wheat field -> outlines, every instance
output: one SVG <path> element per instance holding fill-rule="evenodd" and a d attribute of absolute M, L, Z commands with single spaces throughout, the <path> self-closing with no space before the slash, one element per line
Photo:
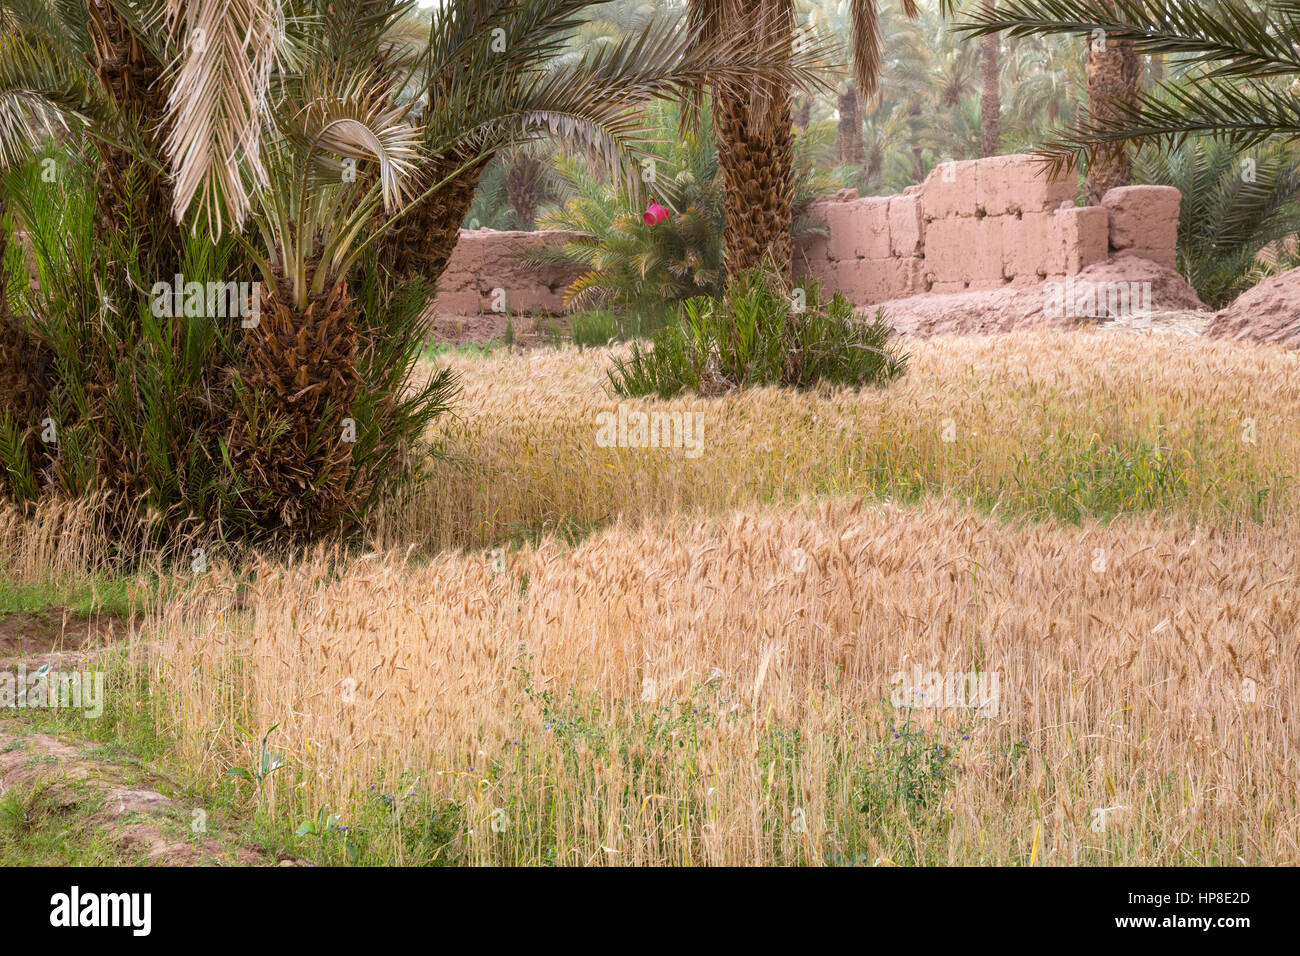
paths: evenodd
<path fill-rule="evenodd" d="M 702 413 L 704 451 L 696 458 L 658 448 L 597 448 L 595 417 L 619 405 L 604 389 L 609 350 L 546 350 L 484 359 L 452 356 L 466 383 L 459 416 L 441 424 L 437 438 L 445 460 L 424 492 L 394 501 L 372 531 L 377 547 L 484 547 L 547 533 L 580 534 L 620 516 L 628 518 L 860 494 L 910 503 L 940 494 L 1002 516 L 1108 517 L 1133 510 L 1172 510 L 1182 514 L 1269 520 L 1298 511 L 1300 500 L 1293 478 L 1300 468 L 1300 354 L 1199 339 L 1078 331 L 908 341 L 912 370 L 886 391 L 798 393 L 767 387 L 707 400 L 687 397 L 667 402 L 626 402 L 630 406 Z"/>
<path fill-rule="evenodd" d="M 265 732 L 281 767 L 259 792 L 259 812 L 295 820 L 325 810 L 358 820 L 369 794 L 383 793 L 399 826 L 417 827 L 435 809 L 453 822 L 441 853 L 457 862 L 510 865 L 763 864 L 1300 864 L 1300 678 L 1296 474 L 1300 459 L 1298 356 L 1279 350 L 1193 340 L 1079 332 L 914 341 L 911 372 L 888 391 L 796 394 L 767 388 L 717 399 L 627 403 L 637 408 L 703 412 L 704 450 L 598 447 L 594 416 L 619 404 L 600 388 L 608 352 L 567 350 L 450 358 L 466 378 L 459 416 L 439 425 L 433 480 L 383 510 L 360 551 L 330 544 L 292 560 L 268 555 L 201 575 L 166 573 L 124 666 L 144 668 L 152 719 L 169 743 L 169 759 L 202 789 L 223 787 L 230 767 L 257 765 Z M 36 579 L 49 559 L 67 576 L 94 562 L 93 539 L 56 509 L 36 520 L 0 519 L 3 572 Z"/>
<path fill-rule="evenodd" d="M 1300 863 L 1297 747 L 1291 706 L 1298 692 L 1295 526 L 1245 533 L 1128 521 L 1103 528 L 1011 528 L 934 503 L 918 509 L 870 508 L 858 502 L 761 509 L 700 521 L 672 518 L 610 529 L 575 547 L 551 540 L 512 554 L 501 571 L 479 555 L 446 554 L 416 566 L 394 553 L 338 563 L 325 554 L 291 567 L 259 567 L 251 622 L 222 620 L 229 594 L 220 577 L 168 610 L 155 682 L 168 688 L 169 718 L 195 748 L 185 758 L 217 775 L 227 761 L 212 746 L 213 728 L 274 724 L 310 805 L 330 805 L 404 770 L 468 807 L 465 851 L 472 861 L 498 863 L 816 863 L 835 858 L 929 862 L 1025 863 L 1037 833 L 1041 863 Z M 1001 694 L 993 715 L 952 708 L 914 709 L 915 725 L 954 750 L 953 778 L 933 806 L 914 806 L 926 823 L 889 818 L 873 830 L 862 817 L 859 775 L 907 717 L 900 709 L 883 710 L 899 672 L 996 672 Z"/>

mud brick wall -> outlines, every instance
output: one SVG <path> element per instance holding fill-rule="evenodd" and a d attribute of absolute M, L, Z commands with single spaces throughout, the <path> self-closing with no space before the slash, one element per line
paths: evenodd
<path fill-rule="evenodd" d="M 504 289 L 507 312 L 515 313 L 534 312 L 559 313 L 564 311 L 563 294 L 582 271 L 561 265 L 547 265 L 541 268 L 526 266 L 520 257 L 540 247 L 562 244 L 578 234 L 560 230 L 524 232 L 525 231 L 461 230 L 458 244 L 438 285 L 435 308 L 445 315 L 473 315 L 492 311 L 494 289 Z M 36 262 L 27 236 L 19 231 L 15 240 L 27 250 L 32 289 L 37 288 Z"/>
<path fill-rule="evenodd" d="M 524 255 L 544 246 L 562 244 L 578 234 L 557 230 L 527 232 L 482 230 L 461 230 L 458 244 L 438 285 L 435 307 L 441 314 L 468 315 L 493 311 L 494 289 L 504 289 L 506 310 L 511 313 L 538 312 L 563 312 L 563 294 L 581 271 L 561 265 L 526 266 L 522 260 Z"/>
<path fill-rule="evenodd" d="M 923 183 L 891 197 L 859 197 L 854 189 L 815 202 L 810 213 L 830 234 L 801 241 L 795 253 L 795 273 L 820 279 L 826 291 L 842 291 L 855 305 L 864 306 L 913 295 L 984 291 L 1009 286 L 1035 286 L 1054 281 L 1117 255 L 1134 255 L 1174 267 L 1180 194 L 1175 188 L 1152 186 L 1125 187 L 1107 192 L 1100 207 L 1077 207 L 1078 181 L 1074 172 L 1053 176 L 1031 155 L 1017 155 L 942 164 Z"/>

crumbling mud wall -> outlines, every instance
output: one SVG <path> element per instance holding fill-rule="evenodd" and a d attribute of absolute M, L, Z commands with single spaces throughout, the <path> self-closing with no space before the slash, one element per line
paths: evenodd
<path fill-rule="evenodd" d="M 894 196 L 860 197 L 850 189 L 815 203 L 811 212 L 830 234 L 801 242 L 795 253 L 795 273 L 820 279 L 826 291 L 841 291 L 856 305 L 865 306 L 916 295 L 990 291 L 1003 288 L 1038 288 L 1115 257 L 1132 256 L 1173 268 L 1181 194 L 1171 187 L 1135 186 L 1110 190 L 1099 207 L 1077 206 L 1078 180 L 1074 173 L 1052 175 L 1031 155 L 1013 155 L 939 165 L 923 183 Z"/>
<path fill-rule="evenodd" d="M 523 257 L 541 247 L 562 244 L 574 238 L 577 234 L 561 230 L 523 231 L 480 230 L 461 230 L 459 241 L 439 282 L 435 308 L 442 314 L 467 315 L 505 311 L 512 313 L 537 312 L 558 313 L 564 311 L 563 294 L 581 271 L 557 264 L 539 267 L 526 265 Z"/>

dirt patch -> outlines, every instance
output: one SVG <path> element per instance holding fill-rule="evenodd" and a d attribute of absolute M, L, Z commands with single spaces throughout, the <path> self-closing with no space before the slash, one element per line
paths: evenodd
<path fill-rule="evenodd" d="M 1293 348 L 1300 346 L 1300 269 L 1294 269 L 1269 277 L 1244 293 L 1217 314 L 1209 330 L 1209 336 L 1276 344 Z"/>
<path fill-rule="evenodd" d="M 177 789 L 162 777 L 129 760 L 105 759 L 95 755 L 95 744 L 68 740 L 46 733 L 34 733 L 20 721 L 0 721 L 0 795 L 15 788 L 24 793 L 39 792 L 42 801 L 62 813 L 90 807 L 85 824 L 104 833 L 123 854 L 150 865 L 298 865 L 301 861 L 283 854 L 277 857 L 260 848 L 222 841 L 209 834 L 215 827 L 195 833 L 191 825 L 197 808 L 165 794 Z M 50 607 L 39 611 L 9 613 L 0 618 L 0 668 L 7 671 L 22 666 L 30 673 L 43 664 L 57 668 L 133 636 L 139 621 L 120 614 L 83 615 L 64 607 Z"/>
<path fill-rule="evenodd" d="M 0 720 L 0 795 L 16 790 L 22 795 L 38 794 L 40 802 L 60 813 L 83 813 L 85 826 L 102 835 L 125 856 L 150 865 L 298 865 L 301 861 L 284 854 L 277 857 L 260 848 L 217 839 L 216 820 L 195 832 L 193 821 L 208 818 L 196 812 L 203 809 L 166 795 L 178 789 L 166 779 L 131 760 L 108 759 L 96 754 L 95 744 L 32 731 L 20 720 Z M 140 619 L 114 613 L 86 615 L 60 605 L 39 610 L 9 613 L 0 618 L 0 669 L 7 671 L 23 666 L 29 674 L 44 664 L 57 668 L 135 635 Z"/>
<path fill-rule="evenodd" d="M 433 323 L 433 342 L 461 346 L 473 344 L 504 343 L 507 330 L 507 315 L 488 312 L 488 314 L 437 314 Z M 550 344 L 559 336 L 567 337 L 569 318 L 562 315 L 514 315 L 512 319 L 515 345 L 525 348 L 534 348 Z"/>
<path fill-rule="evenodd" d="M 1136 334 L 1166 334 L 1184 337 L 1193 337 L 1205 335 L 1214 317 L 1213 313 L 1202 311 L 1174 312 L 1154 312 L 1144 315 L 1127 316 L 1114 319 L 1097 326 L 1098 331 L 1125 332 Z"/>
<path fill-rule="evenodd" d="M 152 865 L 163 866 L 198 866 L 219 863 L 253 866 L 271 865 L 276 862 L 263 851 L 241 846 L 227 849 L 209 840 L 199 844 L 178 841 L 156 826 L 142 823 L 131 827 L 123 833 L 120 843 L 123 849 Z M 297 865 L 286 859 L 283 865 Z"/>
<path fill-rule="evenodd" d="M 1156 316 L 1176 314 L 1182 316 L 1204 312 L 1206 324 L 1212 315 L 1176 270 L 1139 257 L 1119 256 L 1106 262 L 1093 264 L 1067 280 L 1010 285 L 985 291 L 915 295 L 882 303 L 887 320 L 900 333 L 926 336 L 944 334 L 988 334 L 1040 327 L 1067 329 L 1083 326 L 1104 327 L 1121 321 L 1120 327 L 1138 331 L 1158 331 L 1168 327 L 1168 322 L 1153 322 Z M 878 306 L 873 305 L 863 312 L 873 316 Z"/>
<path fill-rule="evenodd" d="M 5 787 L 30 784 L 41 778 L 45 766 L 76 760 L 80 752 L 55 737 L 45 734 L 31 734 L 21 739 L 13 733 L 0 729 L 0 786 Z M 70 780 L 86 776 L 86 765 L 69 765 L 65 774 Z"/>
<path fill-rule="evenodd" d="M 20 724 L 0 721 L 0 794 L 15 787 L 27 790 L 39 788 L 47 804 L 69 811 L 93 798 L 99 804 L 87 820 L 88 825 L 103 829 L 119 849 L 147 864 L 165 866 L 204 865 L 297 865 L 302 862 L 285 854 L 274 856 L 262 848 L 221 841 L 209 833 L 216 827 L 194 812 L 198 809 L 163 793 L 175 789 L 167 781 L 131 763 L 95 758 L 92 744 L 70 742 L 48 734 L 25 732 Z M 194 819 L 204 819 L 204 830 L 196 833 L 192 826 Z"/>
<path fill-rule="evenodd" d="M 138 621 L 117 613 L 86 615 L 62 606 L 52 606 L 36 611 L 11 612 L 0 616 L 0 663 L 22 660 L 30 666 L 39 666 L 129 637 Z"/>

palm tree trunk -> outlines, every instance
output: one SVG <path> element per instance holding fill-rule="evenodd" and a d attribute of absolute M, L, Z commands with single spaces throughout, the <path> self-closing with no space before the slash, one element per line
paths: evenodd
<path fill-rule="evenodd" d="M 1139 56 L 1126 44 L 1112 37 L 1095 37 L 1089 49 L 1087 64 L 1088 109 L 1090 120 L 1101 122 L 1122 116 L 1120 105 L 1134 103 L 1138 96 L 1141 70 Z M 1091 205 L 1100 204 L 1102 196 L 1110 189 L 1132 184 L 1132 166 L 1129 154 L 1121 145 L 1098 153 L 1089 167 L 1086 182 L 1087 201 Z"/>
<path fill-rule="evenodd" d="M 812 95 L 804 94 L 797 98 L 794 113 L 794 122 L 796 127 L 800 129 L 806 129 L 810 125 L 813 105 Z"/>
<path fill-rule="evenodd" d="M 883 145 L 876 143 L 868 152 L 868 158 L 863 179 L 866 184 L 875 183 L 882 175 L 885 156 Z"/>
<path fill-rule="evenodd" d="M 6 273 L 4 267 L 4 259 L 7 251 L 8 239 L 8 230 L 5 220 L 7 209 L 7 201 L 4 194 L 0 191 L 0 316 L 6 315 L 8 311 L 6 283 Z"/>
<path fill-rule="evenodd" d="M 539 188 L 543 171 L 543 161 L 536 156 L 523 152 L 511 155 L 506 174 L 506 185 L 508 201 L 513 211 L 517 228 L 528 230 L 533 228 L 539 204 Z"/>
<path fill-rule="evenodd" d="M 866 162 L 866 152 L 862 129 L 862 115 L 861 102 L 856 85 L 850 82 L 838 98 L 838 105 L 839 118 L 837 130 L 837 146 L 838 162 L 842 164 L 864 166 Z"/>
<path fill-rule="evenodd" d="M 7 306 L 0 307 L 0 419 L 10 418 L 21 427 L 34 427 L 39 420 L 38 412 L 44 407 L 48 384 L 49 358 L 41 340 L 31 333 L 17 316 L 13 315 Z"/>
<path fill-rule="evenodd" d="M 12 311 L 8 303 L 7 274 L 3 266 L 10 238 L 5 219 L 8 211 L 6 199 L 0 194 L 0 418 L 8 416 L 23 424 L 35 424 L 33 416 L 44 404 L 48 386 L 49 357 L 42 341 L 28 329 Z M 20 276 L 29 276 L 28 265 L 24 256 Z"/>
<path fill-rule="evenodd" d="M 713 88 L 713 111 L 718 163 L 723 188 L 724 240 L 728 284 L 742 270 L 768 265 L 788 277 L 793 270 L 791 232 L 795 178 L 792 92 L 787 85 L 767 81 L 742 89 L 727 86 Z M 791 44 L 795 32 L 794 0 L 759 0 L 746 6 L 729 0 L 692 0 L 689 6 L 690 28 L 705 41 L 740 36 L 772 46 Z"/>
<path fill-rule="evenodd" d="M 172 214 L 173 192 L 164 172 L 151 167 L 123 149 L 100 144 L 97 197 L 96 228 L 101 236 L 128 229 L 140 237 L 142 264 L 147 263 L 161 276 L 171 275 L 179 261 L 180 230 Z M 166 91 L 162 82 L 164 68 L 140 42 L 109 0 L 87 0 L 92 47 L 89 59 L 105 94 L 133 121 L 155 156 L 160 156 L 164 134 L 162 123 L 165 115 Z"/>
<path fill-rule="evenodd" d="M 715 101 L 718 159 L 724 186 L 726 268 L 728 282 L 741 271 L 767 264 L 788 277 L 792 270 L 791 230 L 795 180 L 791 97 L 788 90 L 772 90 L 765 103 L 745 94 L 719 94 Z"/>
<path fill-rule="evenodd" d="M 982 84 L 981 107 L 981 156 L 988 157 L 998 155 L 1001 149 L 1000 104 L 1000 68 L 997 34 L 990 34 L 981 38 L 981 62 Z M 996 7 L 996 0 L 982 0 L 985 12 L 992 13 Z"/>
<path fill-rule="evenodd" d="M 450 180 L 447 184 L 410 208 L 382 239 L 380 254 L 400 278 L 420 277 L 435 284 L 444 272 L 459 239 L 459 231 L 471 206 L 481 177 L 490 157 L 485 156 Z M 455 151 L 430 162 L 424 171 L 425 181 L 430 187 L 452 174 L 470 158 Z"/>
<path fill-rule="evenodd" d="M 48 394 L 50 358 L 44 344 L 12 313 L 7 299 L 6 274 L 3 265 L 9 239 L 5 218 L 7 212 L 5 198 L 0 194 L 0 420 L 11 419 L 21 431 L 28 432 L 23 442 L 29 461 L 35 466 L 38 448 L 34 435 Z M 7 483 L 4 469 L 0 466 L 0 493 L 6 492 Z"/>
<path fill-rule="evenodd" d="M 236 403 L 228 445 L 235 470 L 250 488 L 244 497 L 263 531 L 308 535 L 331 528 L 349 508 L 347 493 L 353 446 L 346 438 L 346 423 L 361 383 L 357 365 L 358 338 L 355 307 L 342 280 L 322 294 L 311 296 L 305 309 L 297 308 L 291 283 L 282 278 L 273 291 L 263 287 L 260 323 L 246 334 L 241 374 L 245 397 Z"/>

